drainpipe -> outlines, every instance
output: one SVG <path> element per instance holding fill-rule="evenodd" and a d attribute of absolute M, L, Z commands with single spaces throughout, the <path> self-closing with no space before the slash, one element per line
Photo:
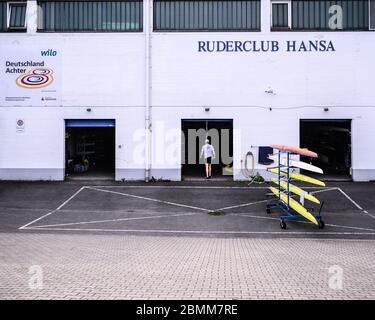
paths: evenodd
<path fill-rule="evenodd" d="M 27 4 L 26 17 L 27 29 L 27 33 L 30 34 L 35 34 L 37 30 L 37 2 L 34 0 L 32 1 L 28 1 Z"/>
<path fill-rule="evenodd" d="M 270 33 L 271 23 L 271 1 L 269 0 L 265 0 L 267 1 L 261 1 L 260 6 L 261 4 L 261 29 L 262 33 Z"/>
<path fill-rule="evenodd" d="M 152 16 L 153 0 L 143 0 L 144 15 L 145 49 L 145 134 L 145 144 L 146 142 L 145 151 L 145 181 L 149 183 L 151 172 L 152 148 L 151 149 L 152 139 L 152 131 L 151 108 L 151 92 L 152 88 L 151 79 L 151 49 L 152 45 L 151 41 L 152 25 Z"/>

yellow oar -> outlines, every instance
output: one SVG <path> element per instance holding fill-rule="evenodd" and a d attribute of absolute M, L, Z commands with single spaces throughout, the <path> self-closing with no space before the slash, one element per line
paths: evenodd
<path fill-rule="evenodd" d="M 297 173 L 292 172 L 289 174 L 290 178 L 297 180 L 306 182 L 320 186 L 326 187 L 325 186 L 327 185 L 325 183 L 321 181 L 304 175 Z M 270 172 L 277 174 L 279 173 L 279 169 L 277 168 L 268 168 L 267 170 Z M 286 169 L 282 168 L 280 174 L 283 176 L 287 176 L 287 173 L 284 171 L 282 171 Z"/>
<path fill-rule="evenodd" d="M 298 213 L 311 222 L 316 225 L 318 225 L 318 222 L 314 216 L 305 208 L 298 202 L 293 199 L 294 198 L 289 198 L 289 206 Z M 288 202 L 288 197 L 285 193 L 280 193 L 280 198 L 286 205 Z M 268 188 L 277 196 L 279 197 L 279 190 L 273 187 Z"/>
<path fill-rule="evenodd" d="M 303 194 L 304 194 L 304 198 L 315 203 L 320 204 L 320 202 L 317 198 L 310 194 L 305 192 L 305 191 L 298 187 L 291 184 L 289 184 L 289 191 L 295 194 L 300 196 Z M 280 186 L 285 190 L 287 190 L 288 186 L 287 182 L 283 181 L 280 181 Z M 273 178 L 272 177 L 271 181 L 277 185 L 279 185 L 279 181 L 277 179 Z"/>

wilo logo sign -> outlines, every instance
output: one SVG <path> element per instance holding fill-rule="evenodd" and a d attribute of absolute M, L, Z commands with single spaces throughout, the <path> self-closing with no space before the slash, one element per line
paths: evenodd
<path fill-rule="evenodd" d="M 61 61 L 58 48 L 44 47 L 36 45 L 27 47 L 22 47 L 22 51 L 16 44 L 11 46 L 2 46 L 0 50 L 4 53 L 0 58 L 0 80 L 3 85 L 3 89 L 0 94 L 0 106 L 46 106 L 61 105 L 60 75 Z"/>
<path fill-rule="evenodd" d="M 48 50 L 41 51 L 41 56 L 53 56 L 53 57 L 57 55 L 57 51 L 56 51 L 52 49 L 48 49 Z"/>

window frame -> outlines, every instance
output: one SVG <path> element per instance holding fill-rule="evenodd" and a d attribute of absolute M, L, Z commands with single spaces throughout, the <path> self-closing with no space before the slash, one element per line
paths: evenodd
<path fill-rule="evenodd" d="M 16 2 L 14 1 L 9 1 L 11 2 L 7 2 L 7 31 L 26 31 L 27 27 L 27 1 L 20 1 Z M 10 25 L 12 10 L 12 6 L 21 6 L 19 5 L 25 6 L 25 14 L 24 25 L 21 27 L 11 27 Z"/>
<path fill-rule="evenodd" d="M 368 14 L 362 16 L 369 20 L 368 21 L 368 25 L 361 27 L 356 28 L 352 28 L 334 29 L 334 30 L 327 27 L 325 28 L 294 28 L 293 23 L 294 22 L 293 17 L 294 9 L 293 11 L 294 5 L 293 0 L 291 1 L 292 5 L 292 21 L 291 19 L 292 26 L 291 31 L 296 32 L 323 32 L 321 33 L 330 32 L 361 32 L 366 32 L 371 31 L 370 26 L 371 28 L 370 19 L 370 2 L 375 0 L 361 0 L 368 3 L 364 5 L 365 10 L 367 5 Z M 299 1 L 300 0 L 296 0 L 295 2 Z M 349 1 L 347 0 L 342 0 L 345 1 Z M 298 17 L 296 20 L 298 21 Z"/>
<path fill-rule="evenodd" d="M 144 19 L 144 0 L 125 0 L 125 2 L 136 3 L 140 3 L 139 9 L 139 16 L 140 20 L 139 24 L 139 28 L 135 29 L 118 30 L 114 29 L 81 29 L 83 30 L 75 29 L 70 29 L 62 30 L 58 29 L 50 30 L 47 28 L 41 28 L 40 25 L 44 23 L 44 17 L 42 13 L 43 10 L 41 4 L 43 2 L 47 3 L 50 2 L 60 2 L 56 0 L 36 0 L 37 4 L 37 28 L 36 32 L 39 33 L 61 33 L 59 34 L 68 33 L 76 34 L 83 33 L 88 33 L 86 34 L 95 33 L 99 34 L 102 33 L 125 33 L 129 34 L 134 33 L 144 33 L 144 26 L 145 28 Z M 85 1 L 92 2 L 117 2 L 122 0 L 115 0 L 111 1 L 105 0 L 76 0 L 73 2 L 80 2 L 84 3 Z M 62 2 L 67 2 L 70 0 L 63 0 Z M 126 17 L 128 14 L 126 12 Z M 77 14 L 76 12 L 73 14 Z M 76 22 L 79 23 L 79 21 Z"/>
<path fill-rule="evenodd" d="M 271 8 L 270 13 L 271 17 L 270 19 L 271 27 L 270 25 L 271 31 L 292 31 L 292 5 L 291 0 L 271 0 Z M 273 14 L 274 4 L 286 4 L 288 7 L 288 27 L 274 27 L 273 24 Z"/>
<path fill-rule="evenodd" d="M 156 8 L 155 3 L 163 0 L 152 0 L 153 4 L 152 13 L 152 32 L 155 33 L 229 33 L 233 32 L 238 33 L 247 33 L 251 32 L 258 33 L 262 32 L 262 24 L 261 26 L 262 14 L 261 1 L 265 0 L 253 0 L 259 3 L 259 16 L 257 16 L 257 21 L 259 25 L 257 28 L 250 28 L 252 29 L 244 28 L 218 28 L 211 29 L 209 28 L 174 28 L 176 29 L 168 28 L 158 28 L 156 18 Z M 173 0 L 164 0 L 166 2 L 173 2 Z M 188 1 L 200 1 L 198 0 L 185 0 Z M 209 2 L 215 0 L 208 0 Z M 230 1 L 228 0 L 222 0 L 225 1 Z M 237 0 L 235 1 L 241 1 Z M 179 0 L 182 1 L 184 0 Z M 200 0 L 203 1 L 205 0 Z M 219 1 L 221 0 L 216 0 Z M 247 0 L 242 0 L 245 1 Z"/>

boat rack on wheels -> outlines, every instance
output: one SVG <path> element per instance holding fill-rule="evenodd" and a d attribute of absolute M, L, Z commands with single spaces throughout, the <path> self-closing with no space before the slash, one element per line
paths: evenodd
<path fill-rule="evenodd" d="M 277 168 L 278 190 L 277 198 L 269 201 L 266 206 L 266 210 L 267 214 L 271 214 L 271 209 L 276 208 L 281 211 L 280 216 L 280 226 L 282 230 L 287 228 L 286 221 L 306 221 L 305 217 L 297 212 L 292 208 L 291 203 L 292 202 L 296 203 L 296 200 L 292 199 L 291 193 L 291 186 L 290 181 L 293 179 L 290 177 L 292 169 L 290 165 L 291 155 L 297 155 L 299 154 L 290 151 L 284 150 L 278 150 L 278 164 Z M 319 229 L 322 229 L 326 226 L 322 218 L 321 214 L 324 203 L 322 201 L 317 215 L 312 215 L 316 220 Z M 301 196 L 301 207 L 307 211 L 303 206 L 304 202 L 304 193 Z M 285 165 L 282 165 L 281 159 L 284 154 L 286 158 L 286 162 Z M 311 210 L 313 212 L 316 210 L 312 207 Z M 285 188 L 282 187 L 283 184 Z"/>

